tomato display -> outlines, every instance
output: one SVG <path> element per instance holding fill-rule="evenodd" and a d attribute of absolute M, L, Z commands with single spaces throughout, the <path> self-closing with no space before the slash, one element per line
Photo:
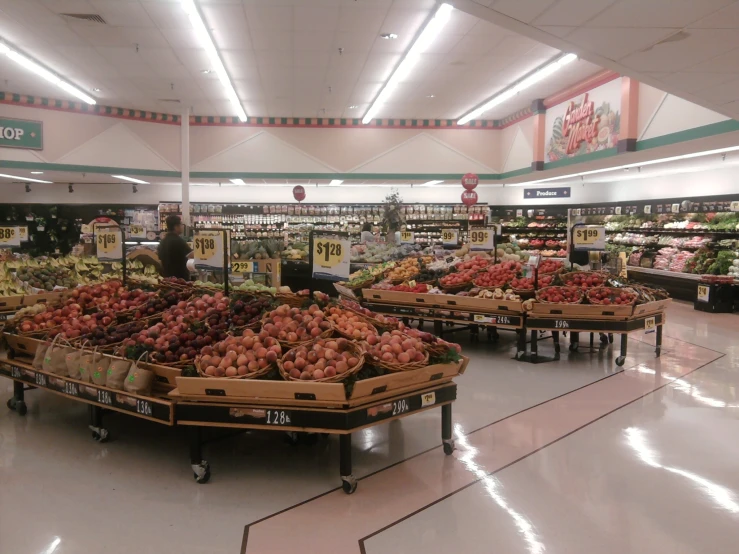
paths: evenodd
<path fill-rule="evenodd" d="M 537 291 L 537 300 L 541 302 L 550 303 L 576 304 L 581 302 L 583 298 L 583 294 L 582 290 L 576 287 L 560 286 L 550 286 Z"/>

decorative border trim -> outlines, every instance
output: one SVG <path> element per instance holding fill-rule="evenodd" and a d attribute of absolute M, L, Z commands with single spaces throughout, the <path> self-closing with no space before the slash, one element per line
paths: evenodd
<path fill-rule="evenodd" d="M 533 115 L 533 110 L 532 112 L 531 106 L 529 106 L 511 114 L 502 119 L 496 120 L 494 122 L 497 129 L 502 129 L 519 122 L 524 119 Z"/>
<path fill-rule="evenodd" d="M 197 126 L 242 126 L 275 127 L 339 128 L 364 128 L 423 129 L 496 129 L 496 121 L 490 120 L 474 120 L 465 125 L 457 125 L 455 119 L 415 119 L 407 118 L 377 119 L 368 124 L 363 124 L 360 118 L 321 118 L 273 117 L 248 117 L 246 122 L 239 121 L 238 117 L 230 116 L 190 116 L 190 125 Z"/>
<path fill-rule="evenodd" d="M 106 106 L 98 104 L 90 105 L 84 102 L 77 102 L 4 92 L 0 91 L 0 103 L 17 105 L 85 114 L 113 117 L 124 119 L 179 125 L 181 117 L 177 115 Z"/>

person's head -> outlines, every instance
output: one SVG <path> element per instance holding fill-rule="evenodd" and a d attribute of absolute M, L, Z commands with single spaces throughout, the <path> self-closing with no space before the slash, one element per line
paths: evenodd
<path fill-rule="evenodd" d="M 166 222 L 167 232 L 172 233 L 178 234 L 178 235 L 183 233 L 183 227 L 182 222 L 180 216 L 176 215 L 171 215 L 166 218 Z"/>
<path fill-rule="evenodd" d="M 363 224 L 362 231 L 363 232 L 367 231 L 372 232 L 372 225 L 370 222 L 366 222 Z"/>

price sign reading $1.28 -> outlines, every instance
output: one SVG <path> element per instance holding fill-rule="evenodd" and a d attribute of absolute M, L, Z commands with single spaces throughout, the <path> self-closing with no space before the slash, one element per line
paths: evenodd
<path fill-rule="evenodd" d="M 343 260 L 344 253 L 341 241 L 331 240 L 319 240 L 315 242 L 314 261 L 317 261 L 323 267 L 331 268 L 335 266 Z"/>
<path fill-rule="evenodd" d="M 98 258 L 104 260 L 120 260 L 122 257 L 121 230 L 110 230 L 98 229 L 96 232 L 96 238 L 95 240 Z"/>
<path fill-rule="evenodd" d="M 351 245 L 350 241 L 339 237 L 330 236 L 316 236 L 313 240 L 313 249 L 312 254 L 313 262 L 312 273 L 314 278 L 330 280 L 347 280 L 349 277 L 349 262 Z"/>
<path fill-rule="evenodd" d="M 20 246 L 21 239 L 18 227 L 0 227 L 0 247 L 5 247 Z"/>
<path fill-rule="evenodd" d="M 494 250 L 494 237 L 495 231 L 492 229 L 472 229 L 470 232 L 470 244 L 471 250 Z"/>

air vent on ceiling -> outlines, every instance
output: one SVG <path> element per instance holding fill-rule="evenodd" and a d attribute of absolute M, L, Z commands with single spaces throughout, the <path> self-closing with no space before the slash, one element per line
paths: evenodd
<path fill-rule="evenodd" d="M 159 99 L 156 101 L 160 102 L 175 103 L 179 103 L 182 102 L 178 99 L 168 99 L 164 98 L 166 99 Z"/>
<path fill-rule="evenodd" d="M 102 24 L 107 24 L 103 17 L 97 14 L 66 13 L 59 14 L 64 17 L 79 20 Z"/>

